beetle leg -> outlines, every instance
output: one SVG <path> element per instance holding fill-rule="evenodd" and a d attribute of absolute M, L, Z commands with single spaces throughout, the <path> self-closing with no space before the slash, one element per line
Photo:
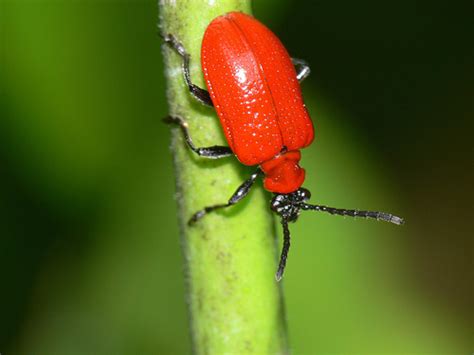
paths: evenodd
<path fill-rule="evenodd" d="M 190 59 L 190 55 L 186 51 L 183 45 L 171 34 L 168 34 L 163 37 L 165 42 L 172 46 L 183 59 L 182 69 L 185 81 L 189 89 L 192 96 L 201 103 L 212 107 L 213 105 L 208 91 L 199 87 L 192 83 L 190 73 L 189 63 Z"/>
<path fill-rule="evenodd" d="M 249 192 L 251 188 L 256 180 L 261 174 L 261 170 L 259 169 L 254 173 L 245 181 L 241 184 L 231 197 L 226 204 L 220 204 L 209 206 L 195 213 L 190 219 L 188 223 L 190 226 L 199 220 L 207 214 L 215 210 L 223 208 L 229 207 L 237 203 L 245 197 Z"/>
<path fill-rule="evenodd" d="M 404 224 L 404 220 L 397 216 L 388 213 L 375 211 L 364 211 L 345 209 L 336 208 L 320 205 L 312 205 L 303 203 L 301 205 L 301 209 L 306 210 L 312 210 L 325 212 L 338 215 L 354 217 L 369 218 L 389 222 L 395 224 L 400 225 Z"/>
<path fill-rule="evenodd" d="M 285 269 L 286 263 L 287 258 L 290 246 L 290 232 L 288 226 L 288 222 L 285 218 L 281 218 L 281 222 L 283 229 L 283 237 L 284 235 L 283 245 L 281 253 L 280 260 L 277 272 L 275 276 L 276 280 L 280 281 L 283 275 Z"/>
<path fill-rule="evenodd" d="M 178 124 L 182 131 L 187 144 L 191 150 L 192 150 L 200 156 L 212 159 L 217 159 L 226 157 L 230 156 L 234 154 L 230 148 L 231 147 L 223 146 L 197 147 L 194 144 L 189 134 L 188 125 L 181 117 L 175 116 L 168 116 L 162 120 L 169 124 Z"/>
<path fill-rule="evenodd" d="M 301 83 L 304 79 L 308 77 L 311 71 L 309 66 L 307 62 L 301 59 L 293 58 L 291 58 L 293 63 L 295 66 L 297 70 L 297 80 Z"/>

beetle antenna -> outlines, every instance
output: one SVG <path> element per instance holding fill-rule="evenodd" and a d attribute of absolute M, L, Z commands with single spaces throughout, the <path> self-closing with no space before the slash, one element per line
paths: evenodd
<path fill-rule="evenodd" d="M 284 237 L 282 251 L 281 253 L 279 265 L 276 275 L 275 274 L 276 281 L 280 281 L 282 278 L 285 269 L 288 253 L 290 246 L 290 232 L 288 226 L 288 222 L 286 219 L 282 218 L 281 223 L 283 227 L 283 235 Z"/>
<path fill-rule="evenodd" d="M 342 209 L 320 205 L 301 204 L 301 209 L 306 210 L 322 211 L 333 215 L 337 215 L 354 217 L 369 218 L 389 222 L 398 225 L 404 224 L 403 218 L 387 213 L 383 212 L 373 211 L 363 211 L 347 209 Z"/>

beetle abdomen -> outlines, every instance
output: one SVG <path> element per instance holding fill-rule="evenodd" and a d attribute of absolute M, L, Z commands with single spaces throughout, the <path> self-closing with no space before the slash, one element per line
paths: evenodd
<path fill-rule="evenodd" d="M 300 88 L 294 67 L 286 50 L 276 36 L 262 24 L 250 16 L 241 13 L 233 12 L 214 19 L 206 30 L 201 48 L 202 65 L 206 83 L 229 144 L 239 160 L 246 165 L 256 165 L 271 159 L 285 147 L 289 150 L 297 150 L 310 144 L 313 138 L 313 126 L 303 102 Z"/>

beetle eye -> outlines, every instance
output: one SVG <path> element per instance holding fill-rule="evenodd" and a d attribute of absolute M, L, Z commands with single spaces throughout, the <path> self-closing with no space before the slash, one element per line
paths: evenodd
<path fill-rule="evenodd" d="M 304 188 L 301 188 L 298 190 L 303 201 L 304 200 L 309 200 L 311 197 L 311 192 L 308 190 Z"/>
<path fill-rule="evenodd" d="M 288 196 L 289 195 L 280 194 L 276 195 L 275 195 L 271 201 L 270 206 L 273 211 L 281 215 L 283 213 L 289 209 L 292 205 L 291 201 L 289 201 Z"/>
<path fill-rule="evenodd" d="M 273 197 L 270 204 L 272 210 L 276 212 L 279 207 L 281 204 L 281 195 L 277 195 Z"/>

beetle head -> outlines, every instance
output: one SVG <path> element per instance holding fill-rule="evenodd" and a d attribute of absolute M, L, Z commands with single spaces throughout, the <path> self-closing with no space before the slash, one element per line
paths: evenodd
<path fill-rule="evenodd" d="M 292 222 L 296 221 L 300 213 L 301 205 L 305 203 L 311 196 L 310 191 L 304 188 L 300 188 L 292 193 L 286 194 L 276 194 L 271 201 L 271 209 L 282 217 L 282 219 L 287 221 Z"/>

